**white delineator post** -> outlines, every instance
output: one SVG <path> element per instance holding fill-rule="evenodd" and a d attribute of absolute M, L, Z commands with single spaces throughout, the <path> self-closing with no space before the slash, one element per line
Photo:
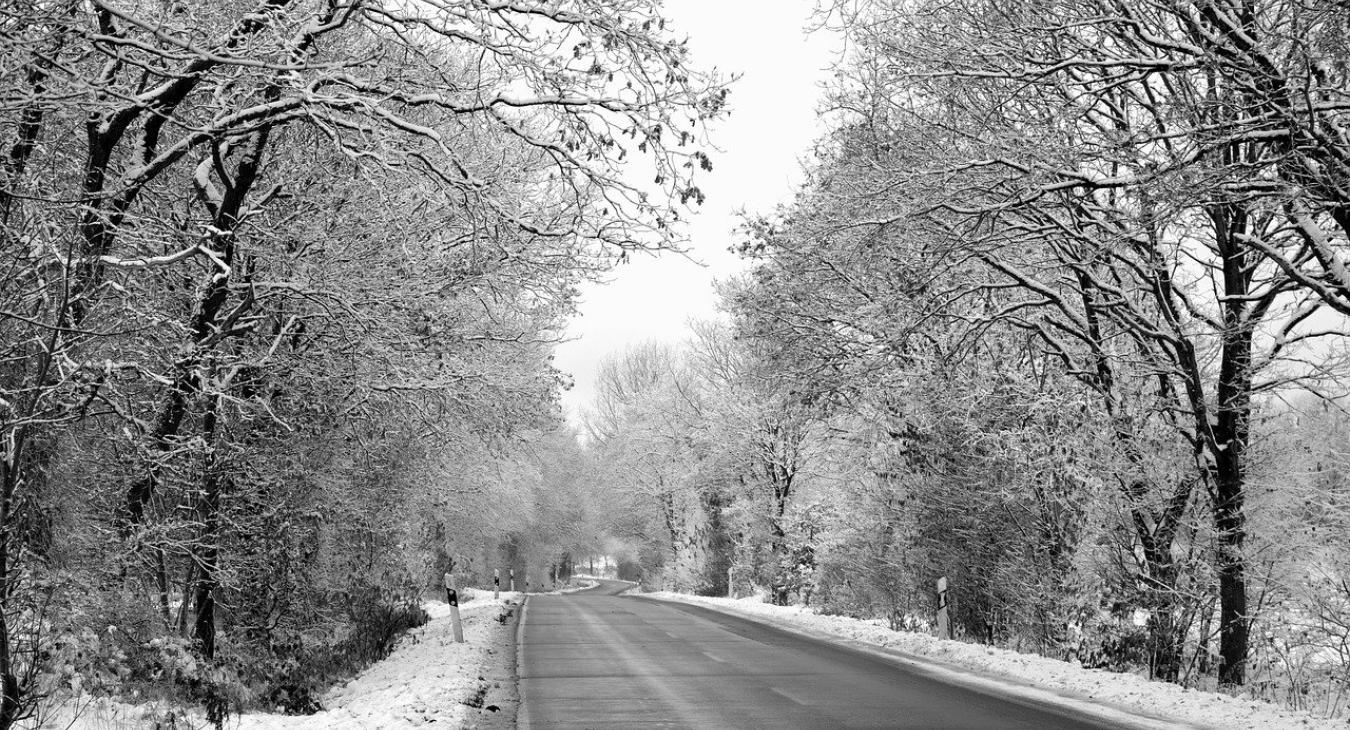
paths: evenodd
<path fill-rule="evenodd" d="M 516 589 L 514 575 L 514 569 L 510 567 L 509 572 L 509 579 L 510 583 L 509 585 L 510 591 L 514 592 Z"/>
<path fill-rule="evenodd" d="M 949 639 L 953 638 L 952 628 L 949 615 L 949 607 L 947 595 L 948 587 L 948 582 L 946 576 L 939 578 L 937 582 L 938 598 L 939 598 L 937 619 L 938 623 L 938 633 L 939 637 Z"/>
<path fill-rule="evenodd" d="M 458 603 L 457 588 L 454 576 L 450 573 L 446 572 L 443 577 L 447 594 L 447 601 L 449 606 L 452 625 L 453 638 L 456 643 L 464 643 L 461 618 Z"/>
<path fill-rule="evenodd" d="M 500 587 L 500 569 L 494 569 L 494 600 L 499 599 Z"/>

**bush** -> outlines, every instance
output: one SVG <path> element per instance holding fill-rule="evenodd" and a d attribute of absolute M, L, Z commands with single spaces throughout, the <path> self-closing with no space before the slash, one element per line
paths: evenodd
<path fill-rule="evenodd" d="M 331 604 L 344 606 L 343 626 L 340 635 L 326 636 L 316 641 L 295 632 L 275 633 L 264 660 L 251 659 L 251 683 L 258 688 L 257 701 L 270 710 L 279 710 L 291 714 L 312 714 L 323 709 L 318 699 L 328 686 L 389 655 L 399 640 L 408 630 L 424 625 L 429 618 L 416 597 L 409 593 L 378 587 L 370 586 L 336 593 L 331 600 Z M 249 653 L 255 657 L 260 654 L 255 647 Z"/>

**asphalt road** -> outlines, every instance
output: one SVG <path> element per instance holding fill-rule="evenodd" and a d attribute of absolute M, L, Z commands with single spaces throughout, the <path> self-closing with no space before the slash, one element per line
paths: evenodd
<path fill-rule="evenodd" d="M 698 607 L 614 595 L 627 586 L 607 581 L 594 590 L 559 596 L 530 596 L 525 613 L 519 649 L 521 728 L 902 728 L 1047 729 L 1098 730 L 1114 726 L 1056 713 L 1054 709 L 945 683 L 867 654 Z"/>

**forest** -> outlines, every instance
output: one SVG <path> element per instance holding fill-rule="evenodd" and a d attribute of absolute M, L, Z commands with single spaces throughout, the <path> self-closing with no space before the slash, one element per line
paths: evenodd
<path fill-rule="evenodd" d="M 711 75 L 685 66 L 685 42 L 666 29 L 650 0 L 538 2 L 319 0 L 5 0 L 0 3 L 0 590 L 0 729 L 33 725 L 63 692 L 173 698 L 202 708 L 213 722 L 245 706 L 304 711 L 328 684 L 381 657 L 404 630 L 425 621 L 421 597 L 447 571 L 479 579 L 489 566 L 525 570 L 528 551 L 558 555 L 593 540 L 575 494 L 588 478 L 579 445 L 563 424 L 557 395 L 567 380 L 549 361 L 579 283 L 599 275 L 630 250 L 669 246 L 682 209 L 701 195 L 694 178 L 708 167 L 701 130 L 724 106 L 725 88 Z M 627 168 L 640 167 L 655 183 L 635 184 Z"/>
<path fill-rule="evenodd" d="M 1350 674 L 1350 9 L 1329 0 L 820 0 L 816 23 L 843 41 L 821 108 L 823 131 L 796 196 L 773 211 L 751 211 L 725 241 L 748 265 L 718 288 L 723 317 L 694 324 L 687 342 L 652 341 L 609 356 L 581 425 L 569 424 L 560 404 L 571 379 L 552 360 L 583 286 L 615 272 L 632 252 L 678 249 L 716 152 L 715 122 L 735 107 L 735 80 L 701 66 L 655 0 L 0 0 L 0 730 L 35 726 L 64 695 L 173 699 L 219 724 L 245 708 L 308 712 L 326 688 L 386 655 L 448 572 L 481 587 L 501 568 L 541 586 L 598 554 L 618 558 L 621 577 L 696 595 L 750 596 L 932 632 L 940 577 L 948 580 L 955 637 L 1342 717 Z"/>
<path fill-rule="evenodd" d="M 853 0 L 824 4 L 820 13 L 847 43 L 821 112 L 831 122 L 797 197 L 776 210 L 748 216 L 732 243 L 752 265 L 720 287 L 724 320 L 701 324 L 685 345 L 649 344 L 612 356 L 604 370 L 586 434 L 624 516 L 607 528 L 655 583 L 704 595 L 749 596 L 931 632 L 944 576 L 957 638 L 1271 701 L 1329 716 L 1344 713 L 1350 669 L 1350 422 L 1345 411 L 1350 300 L 1350 12 L 1331 2 L 1056 0 L 1041 2 Z"/>

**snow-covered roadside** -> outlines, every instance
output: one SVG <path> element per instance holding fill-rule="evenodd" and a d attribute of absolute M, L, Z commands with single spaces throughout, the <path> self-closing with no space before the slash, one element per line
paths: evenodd
<path fill-rule="evenodd" d="M 432 620 L 402 638 L 393 653 L 345 684 L 332 689 L 322 700 L 325 711 L 309 716 L 293 716 L 248 712 L 227 722 L 227 727 L 243 730 L 397 730 L 435 723 L 436 727 L 463 728 L 513 728 L 517 702 L 514 674 L 514 616 L 500 619 L 517 608 L 521 593 L 502 592 L 500 600 L 493 600 L 491 591 L 478 591 L 460 606 L 466 643 L 454 643 L 448 605 L 442 602 L 428 602 L 425 607 Z M 146 726 L 148 707 L 105 701 L 86 702 L 74 718 L 69 711 L 44 723 L 44 727 L 78 730 L 129 730 Z M 203 719 L 194 716 L 195 726 L 205 726 Z"/>
<path fill-rule="evenodd" d="M 819 615 L 807 607 L 767 605 L 758 598 L 739 599 L 702 597 L 666 592 L 651 592 L 641 596 L 702 606 L 818 637 L 842 639 L 859 648 L 871 649 L 958 682 L 1018 695 L 1034 701 L 1065 704 L 1085 710 L 1099 705 L 1108 717 L 1114 708 L 1133 714 L 1191 726 L 1254 730 L 1346 728 L 1345 722 L 1319 719 L 1303 714 L 1287 712 L 1265 702 L 1191 690 L 1134 675 L 1082 668 L 1077 664 L 980 645 L 941 640 L 926 634 L 893 631 L 881 621 Z"/>
<path fill-rule="evenodd" d="M 615 582 L 627 584 L 629 586 L 623 593 L 637 589 L 639 585 L 637 582 L 609 577 L 597 576 L 589 574 L 576 574 L 572 577 L 576 580 L 583 581 L 590 583 L 587 587 L 592 587 L 598 585 L 602 582 Z"/>

